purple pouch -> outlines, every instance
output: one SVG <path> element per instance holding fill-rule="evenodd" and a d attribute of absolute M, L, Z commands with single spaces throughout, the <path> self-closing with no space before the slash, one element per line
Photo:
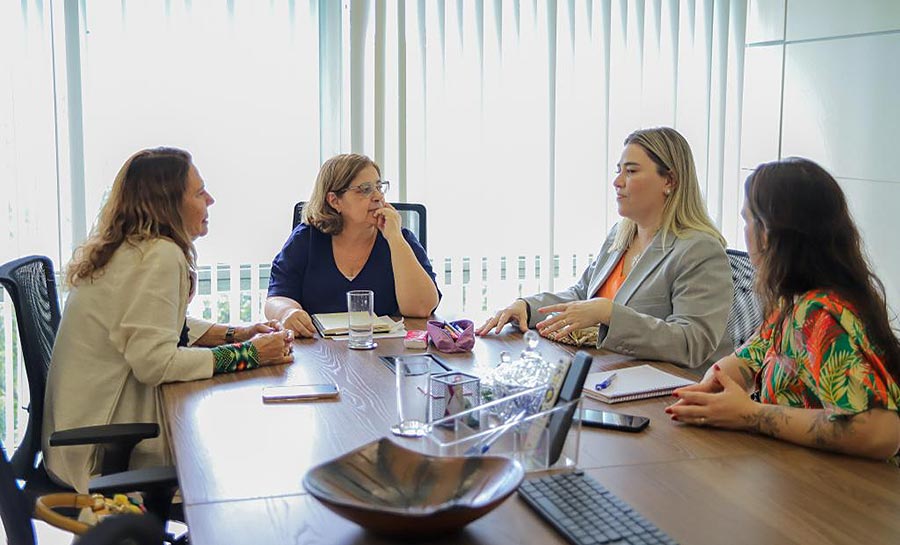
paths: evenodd
<path fill-rule="evenodd" d="M 463 331 L 457 334 L 457 338 L 455 340 L 444 326 L 444 322 L 429 320 L 426 327 L 430 340 L 439 351 L 449 353 L 471 351 L 475 344 L 474 329 L 474 323 L 470 320 L 456 320 L 450 323 Z"/>

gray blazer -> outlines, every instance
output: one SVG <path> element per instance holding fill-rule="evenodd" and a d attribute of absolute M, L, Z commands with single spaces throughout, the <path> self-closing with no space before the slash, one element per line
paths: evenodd
<path fill-rule="evenodd" d="M 597 347 L 642 359 L 660 360 L 691 368 L 705 369 L 720 358 L 733 352 L 732 343 L 725 330 L 733 296 L 733 288 L 729 263 L 725 250 L 716 238 L 698 231 L 690 231 L 678 237 L 668 233 L 664 247 L 662 233 L 658 233 L 628 276 L 615 296 L 609 326 L 600 325 Z M 555 293 L 544 293 L 524 298 L 529 308 L 529 328 L 545 318 L 537 309 L 548 305 L 591 298 L 607 278 L 625 251 L 609 252 L 618 229 L 613 227 L 594 262 L 585 270 L 578 282 L 567 290 Z"/>

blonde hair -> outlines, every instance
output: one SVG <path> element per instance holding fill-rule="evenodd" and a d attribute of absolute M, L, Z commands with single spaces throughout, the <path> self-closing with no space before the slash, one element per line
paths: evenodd
<path fill-rule="evenodd" d="M 352 181 L 358 176 L 361 171 L 370 166 L 375 168 L 380 179 L 381 173 L 379 166 L 367 156 L 359 154 L 341 154 L 328 159 L 322 166 L 318 174 L 314 188 L 308 202 L 303 208 L 302 221 L 317 228 L 324 233 L 332 235 L 339 235 L 343 229 L 343 219 L 339 212 L 332 207 L 327 198 L 328 194 L 332 192 L 339 195 L 347 191 Z"/>
<path fill-rule="evenodd" d="M 113 183 L 109 196 L 100 213 L 98 222 L 85 242 L 75 250 L 72 260 L 67 268 L 67 283 L 72 286 L 85 279 L 92 280 L 101 274 L 117 249 L 124 243 L 135 245 L 139 242 L 160 238 L 169 238 L 181 248 L 189 264 L 193 269 L 196 261 L 196 252 L 191 238 L 184 226 L 182 215 L 182 204 L 192 159 L 189 153 L 180 149 L 159 147 L 140 151 L 131 156 L 120 169 Z"/>
<path fill-rule="evenodd" d="M 712 222 L 702 199 L 694 161 L 690 147 L 685 138 L 675 129 L 666 126 L 633 131 L 624 141 L 624 145 L 634 144 L 642 147 L 657 167 L 657 172 L 662 176 L 671 175 L 674 181 L 671 193 L 664 204 L 660 226 L 665 244 L 665 237 L 670 233 L 679 238 L 688 230 L 695 230 L 709 234 L 718 239 L 723 246 L 727 245 L 726 240 Z M 626 249 L 637 233 L 637 226 L 634 221 L 624 217 L 618 224 L 616 236 L 610 252 Z"/>

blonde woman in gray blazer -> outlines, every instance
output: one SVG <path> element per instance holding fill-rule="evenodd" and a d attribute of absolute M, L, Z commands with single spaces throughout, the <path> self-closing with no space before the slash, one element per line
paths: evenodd
<path fill-rule="evenodd" d="M 535 326 L 543 336 L 553 339 L 590 326 L 599 326 L 597 347 L 644 359 L 665 360 L 685 367 L 704 369 L 733 350 L 725 331 L 732 300 L 732 282 L 724 239 L 711 222 L 702 201 L 692 154 L 686 140 L 674 129 L 662 127 L 636 131 L 627 137 L 614 182 L 619 213 L 623 218 L 610 232 L 597 257 L 573 287 L 557 293 L 543 293 L 517 300 L 488 319 L 478 330 L 478 334 L 499 333 L 507 323 L 515 323 L 523 331 Z"/>

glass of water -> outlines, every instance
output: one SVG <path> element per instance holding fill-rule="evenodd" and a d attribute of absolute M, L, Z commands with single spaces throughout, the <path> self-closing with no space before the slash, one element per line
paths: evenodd
<path fill-rule="evenodd" d="M 376 347 L 373 336 L 374 312 L 374 293 L 370 290 L 353 290 L 347 292 L 347 304 L 348 310 L 349 348 L 363 350 L 371 349 Z"/>
<path fill-rule="evenodd" d="M 395 364 L 398 423 L 392 426 L 392 432 L 397 435 L 407 437 L 420 437 L 426 435 L 430 414 L 430 363 L 422 358 L 410 358 L 398 357 Z"/>

